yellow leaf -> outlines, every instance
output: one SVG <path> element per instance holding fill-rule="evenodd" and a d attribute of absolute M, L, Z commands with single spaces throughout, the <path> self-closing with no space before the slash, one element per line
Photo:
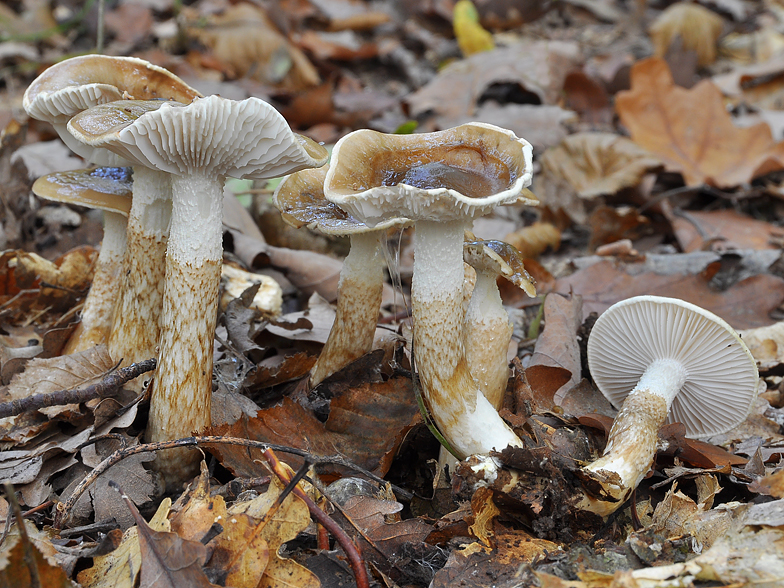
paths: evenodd
<path fill-rule="evenodd" d="M 458 0 L 454 7 L 453 16 L 453 27 L 455 35 L 462 53 L 464 57 L 477 53 L 491 50 L 495 48 L 494 42 L 491 33 L 484 29 L 479 22 L 479 16 L 477 11 L 471 0 Z"/>

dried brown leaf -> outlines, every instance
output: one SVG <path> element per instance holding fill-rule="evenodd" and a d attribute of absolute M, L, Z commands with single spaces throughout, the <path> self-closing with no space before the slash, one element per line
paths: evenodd
<path fill-rule="evenodd" d="M 0 548 L 0 586 L 11 588 L 33 586 L 34 584 L 30 566 L 35 566 L 35 571 L 41 586 L 48 588 L 72 588 L 73 584 L 55 559 L 55 548 L 48 539 L 44 540 L 36 528 L 32 523 L 25 521 L 25 528 L 27 532 L 27 539 L 19 533 L 18 527 L 13 527 Z M 28 551 L 32 554 L 34 561 L 30 561 L 27 556 Z M 33 536 L 37 536 L 38 540 L 33 540 Z"/>
<path fill-rule="evenodd" d="M 556 281 L 555 291 L 565 294 L 570 292 L 582 296 L 584 313 L 602 312 L 616 302 L 637 295 L 658 295 L 678 298 L 698 305 L 720 316 L 735 328 L 740 329 L 764 326 L 773 323 L 768 314 L 784 300 L 784 280 L 771 275 L 756 275 L 740 281 L 724 291 L 714 291 L 704 277 L 697 275 L 666 275 L 650 272 L 631 275 L 610 261 L 603 261 Z"/>
<path fill-rule="evenodd" d="M 616 109 L 635 142 L 663 160 L 667 169 L 682 173 L 687 185 L 711 184 L 720 187 L 733 187 L 750 181 L 756 177 L 784 167 L 784 143 L 774 143 L 769 126 L 761 124 L 742 129 L 733 125 L 724 105 L 720 91 L 710 81 L 704 80 L 689 90 L 675 86 L 666 63 L 657 57 L 635 63 L 632 69 L 632 89 L 618 94 L 616 98 Z"/>
<path fill-rule="evenodd" d="M 671 44 L 676 38 L 680 38 L 683 49 L 696 51 L 700 67 L 712 64 L 716 58 L 716 45 L 723 28 L 723 20 L 717 14 L 697 4 L 683 2 L 679 2 L 671 5 L 661 13 L 652 24 L 649 31 L 652 39 L 657 57 L 663 57 L 667 52 Z"/>
<path fill-rule="evenodd" d="M 779 249 L 784 233 L 781 228 L 771 223 L 749 217 L 730 209 L 707 211 L 689 211 L 687 218 L 672 215 L 670 220 L 676 237 L 683 251 L 688 252 L 707 249 L 714 241 L 722 250 L 737 249 Z"/>

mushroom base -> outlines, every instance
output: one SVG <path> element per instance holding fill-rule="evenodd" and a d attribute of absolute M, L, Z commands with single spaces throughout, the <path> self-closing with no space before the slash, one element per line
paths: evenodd
<path fill-rule="evenodd" d="M 210 426 L 212 368 L 213 362 L 212 350 L 217 316 L 218 288 L 221 264 L 220 260 L 206 260 L 197 267 L 178 263 L 168 256 L 167 261 L 166 297 L 163 312 L 163 321 L 166 326 L 161 337 L 158 368 L 150 403 L 150 413 L 147 431 L 147 440 L 153 442 L 170 440 L 189 436 Z M 197 473 L 202 454 L 196 449 L 174 449 L 158 453 L 152 467 L 163 475 L 167 487 L 173 488 Z"/>
<path fill-rule="evenodd" d="M 639 388 L 632 391 L 624 402 L 621 410 L 614 420 L 603 456 L 583 469 L 586 475 L 600 484 L 603 496 L 594 497 L 587 495 L 579 505 L 581 509 L 605 516 L 613 512 L 623 504 L 651 468 L 656 451 L 659 430 L 664 423 L 668 413 L 667 401 L 661 396 L 645 388 Z"/>

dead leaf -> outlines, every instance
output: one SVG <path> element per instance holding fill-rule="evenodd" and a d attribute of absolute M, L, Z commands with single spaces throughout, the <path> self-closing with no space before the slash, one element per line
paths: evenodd
<path fill-rule="evenodd" d="M 137 525 L 142 562 L 140 573 L 140 585 L 146 588 L 181 588 L 185 586 L 196 588 L 214 588 L 213 584 L 208 581 L 202 569 L 207 557 L 206 547 L 201 542 L 185 540 L 173 532 L 157 531 L 149 526 L 131 500 L 125 494 L 121 494 Z M 119 487 L 114 487 L 120 492 Z"/>
<path fill-rule="evenodd" d="M 758 108 L 777 110 L 784 106 L 784 54 L 780 53 L 761 63 L 734 68 L 728 73 L 715 76 L 711 79 L 722 92 L 722 93 L 736 101 L 741 101 Z"/>
<path fill-rule="evenodd" d="M 35 573 L 41 585 L 47 588 L 72 588 L 73 584 L 53 556 L 55 551 L 50 541 L 46 554 L 42 553 L 40 547 L 47 547 L 40 542 L 35 542 L 28 539 L 32 534 L 39 535 L 37 528 L 31 522 L 25 521 L 25 528 L 29 537 L 23 537 L 19 532 L 18 527 L 14 526 L 5 539 L 0 549 L 0 586 L 6 586 L 10 588 L 33 586 L 33 574 L 29 568 L 35 565 Z M 32 556 L 33 562 L 28 557 L 28 553 Z"/>
<path fill-rule="evenodd" d="M 784 498 L 784 469 L 780 469 L 775 473 L 760 479 L 754 480 L 749 486 L 750 491 L 780 499 Z"/>
<path fill-rule="evenodd" d="M 580 351 L 577 340 L 576 334 L 582 322 L 582 301 L 579 295 L 571 296 L 564 296 L 552 293 L 545 298 L 544 307 L 545 328 L 537 340 L 534 352 L 526 373 L 530 383 L 532 376 L 529 372 L 534 366 L 548 366 L 568 371 L 570 375 L 569 380 L 562 386 L 571 387 L 577 384 L 581 378 L 581 369 Z"/>
<path fill-rule="evenodd" d="M 711 184 L 720 187 L 733 187 L 750 181 L 756 177 L 784 167 L 784 143 L 774 143 L 769 127 L 763 124 L 742 129 L 733 125 L 723 103 L 720 91 L 710 81 L 704 80 L 689 90 L 675 86 L 666 63 L 657 57 L 636 62 L 632 69 L 632 90 L 617 94 L 616 109 L 635 142 L 663 160 L 667 169 L 682 173 L 687 185 Z"/>
<path fill-rule="evenodd" d="M 458 0 L 455 4 L 453 11 L 453 30 L 461 51 L 464 57 L 485 51 L 493 50 L 495 46 L 492 35 L 482 27 L 479 21 L 479 14 L 471 0 Z"/>
<path fill-rule="evenodd" d="M 771 275 L 757 275 L 741 280 L 721 293 L 712 289 L 703 277 L 696 275 L 663 275 L 647 272 L 632 276 L 609 261 L 602 261 L 571 275 L 557 280 L 555 290 L 564 294 L 571 292 L 582 297 L 584 313 L 602 312 L 616 302 L 636 295 L 657 295 L 678 298 L 698 305 L 720 316 L 735 328 L 740 329 L 764 326 L 773 323 L 768 314 L 784 300 L 784 280 Z"/>
<path fill-rule="evenodd" d="M 257 588 L 280 588 L 284 587 L 309 588 L 319 588 L 320 584 L 318 578 L 311 572 L 293 560 L 279 556 L 279 549 L 284 543 L 293 539 L 310 524 L 310 515 L 307 505 L 300 499 L 291 494 L 284 500 L 276 512 L 270 518 L 269 513 L 270 508 L 283 490 L 283 484 L 273 475 L 267 491 L 250 501 L 237 503 L 229 509 L 229 515 L 244 514 L 257 520 L 265 519 L 265 523 L 258 534 L 257 542 L 263 541 L 268 545 L 269 559 Z"/>
<path fill-rule="evenodd" d="M 716 59 L 716 45 L 723 28 L 723 20 L 713 12 L 697 4 L 682 2 L 678 2 L 671 5 L 661 12 L 649 29 L 657 57 L 663 57 L 676 37 L 680 37 L 684 49 L 697 52 L 699 66 L 703 67 L 712 64 Z"/>
<path fill-rule="evenodd" d="M 391 20 L 390 15 L 383 11 L 383 5 L 369 5 L 359 0 L 313 0 L 309 3 L 317 7 L 322 16 L 328 18 L 330 30 L 337 31 L 350 29 L 360 31 L 369 30 Z"/>
<path fill-rule="evenodd" d="M 745 330 L 739 333 L 751 352 L 757 362 L 773 362 L 780 363 L 784 362 L 784 322 L 781 321 L 771 325 Z"/>
<path fill-rule="evenodd" d="M 402 433 L 418 413 L 411 389 L 411 381 L 404 378 L 393 378 L 385 382 L 366 383 L 346 391 L 331 401 L 329 417 L 325 423 L 320 422 L 310 412 L 286 397 L 278 405 L 258 412 L 256 418 L 250 419 L 245 415 L 233 425 L 213 427 L 210 434 L 235 436 L 291 446 L 319 455 L 341 454 L 348 460 L 377 473 L 386 472 L 391 464 L 395 449 L 402 440 Z M 222 445 L 209 448 L 234 475 L 251 477 L 258 475 L 259 467 L 253 460 L 260 459 L 257 451 Z M 297 458 L 291 458 L 290 463 L 296 465 L 302 462 Z"/>
<path fill-rule="evenodd" d="M 582 120 L 595 125 L 602 124 L 606 125 L 612 123 L 613 113 L 609 97 L 603 84 L 589 76 L 582 69 L 570 73 L 565 77 L 563 90 L 565 97 L 565 103 L 566 107 L 580 114 Z"/>
<path fill-rule="evenodd" d="M 741 249 L 779 249 L 784 235 L 784 230 L 776 225 L 741 214 L 731 209 L 707 211 L 688 211 L 688 218 L 673 216 L 671 221 L 675 235 L 683 251 L 688 252 L 707 249 L 714 241 L 722 250 Z"/>
<path fill-rule="evenodd" d="M 357 34 L 349 30 L 345 30 L 338 32 L 330 32 L 307 30 L 298 38 L 298 45 L 319 60 L 351 61 L 377 58 L 379 51 L 377 44 L 363 41 Z M 316 122 L 323 122 L 331 119 L 323 119 Z"/>
<path fill-rule="evenodd" d="M 601 206 L 592 211 L 588 220 L 591 233 L 589 244 L 589 249 L 595 249 L 601 245 L 617 242 L 622 239 L 636 239 L 643 236 L 646 229 L 650 229 L 650 222 L 648 218 L 638 213 L 636 209 L 630 207 L 616 208 L 605 206 Z"/>
<path fill-rule="evenodd" d="M 184 10 L 183 15 L 191 22 L 186 27 L 188 34 L 208 46 L 221 61 L 229 65 L 238 77 L 249 77 L 289 91 L 299 91 L 318 84 L 320 80 L 317 72 L 305 55 L 279 32 L 263 10 L 249 3 L 243 2 L 229 7 L 220 15 L 209 18 L 206 26 L 199 26 L 199 15 Z"/>
<path fill-rule="evenodd" d="M 548 248 L 557 251 L 560 245 L 561 239 L 561 233 L 553 224 L 541 222 L 537 222 L 533 224 L 522 228 L 506 235 L 502 240 L 513 246 L 519 251 L 523 258 L 535 258 L 546 251 Z"/>
<path fill-rule="evenodd" d="M 124 532 L 120 547 L 105 555 L 96 556 L 93 560 L 93 567 L 78 572 L 77 580 L 85 588 L 134 588 L 138 585 L 137 580 L 142 563 L 142 556 L 138 534 L 138 527 L 134 526 Z M 171 499 L 167 497 L 162 502 L 149 524 L 150 529 L 161 531 L 169 531 L 171 527 L 168 518 L 171 505 Z"/>
<path fill-rule="evenodd" d="M 554 104 L 558 101 L 566 74 L 577 66 L 581 60 L 577 45 L 572 42 L 531 40 L 476 54 L 445 67 L 432 81 L 406 98 L 411 116 L 416 117 L 430 111 L 434 113 L 440 126 L 445 128 L 474 115 L 478 106 L 479 99 L 492 84 L 513 84 L 522 92 L 531 96 L 530 103 Z"/>

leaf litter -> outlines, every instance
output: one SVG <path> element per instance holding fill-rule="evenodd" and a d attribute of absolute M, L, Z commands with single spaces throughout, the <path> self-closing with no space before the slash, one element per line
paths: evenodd
<path fill-rule="evenodd" d="M 292 447 L 301 455 L 284 458 L 292 467 L 311 466 L 301 488 L 356 540 L 378 586 L 566 586 L 779 586 L 782 581 L 783 368 L 784 273 L 780 257 L 782 202 L 781 98 L 784 63 L 776 35 L 784 26 L 778 11 L 739 11 L 741 3 L 652 5 L 643 10 L 627 4 L 477 2 L 412 3 L 329 1 L 277 2 L 273 11 L 249 2 L 130 2 L 108 5 L 106 53 L 144 56 L 170 69 L 207 94 L 264 97 L 285 113 L 297 131 L 333 142 L 355 128 L 436 130 L 473 119 L 509 127 L 534 143 L 539 210 L 510 207 L 487 219 L 489 236 L 515 242 L 540 288 L 535 300 L 500 286 L 514 324 L 512 369 L 502 412 L 527 446 L 495 456 L 527 479 L 515 488 L 472 489 L 466 463 L 448 476 L 437 469 L 437 444 L 420 420 L 411 378 L 410 321 L 400 303 L 406 298 L 387 285 L 376 340 L 382 346 L 309 391 L 304 383 L 330 328 L 345 242 L 319 237 L 289 241 L 268 222 L 274 183 L 250 182 L 243 206 L 235 207 L 224 240 L 227 262 L 278 281 L 283 303 L 264 314 L 251 310 L 249 296 L 226 296 L 216 343 L 212 434 Z M 260 449 L 207 443 L 202 473 L 183 492 L 163 498 L 145 453 L 124 459 L 94 481 L 72 510 L 68 529 L 48 529 L 58 508 L 84 477 L 119 448 L 144 442 L 146 402 L 119 391 L 116 396 L 22 413 L 2 424 L 0 471 L 28 516 L 22 534 L 10 501 L 0 500 L 0 512 L 10 527 L 0 545 L 0 576 L 8 586 L 29 586 L 35 573 L 44 586 L 336 586 L 353 580 L 345 552 L 317 529 L 302 498 L 289 496 L 277 504 L 286 484 L 271 474 Z M 44 125 L 21 114 L 21 93 L 38 71 L 67 54 L 94 50 L 96 13 L 92 4 L 81 13 L 66 2 L 4 5 L 0 41 L 4 85 L 0 91 L 0 402 L 88 386 L 105 379 L 116 363 L 96 349 L 79 356 L 60 356 L 90 285 L 101 233 L 97 217 L 80 209 L 48 210 L 30 194 L 31 175 L 78 164 Z M 602 447 L 615 412 L 592 384 L 584 359 L 592 314 L 636 294 L 658 294 L 689 300 L 720 315 L 743 334 L 759 364 L 765 385 L 748 419 L 733 431 L 705 440 L 688 439 L 679 423 L 662 428 L 654 467 L 635 498 L 608 521 L 575 517 L 568 504 L 580 470 Z M 400 245 L 394 283 L 410 288 L 411 229 L 392 239 Z M 372 488 L 333 498 L 334 485 L 357 477 Z M 110 490 L 110 481 L 122 486 L 130 505 Z"/>

